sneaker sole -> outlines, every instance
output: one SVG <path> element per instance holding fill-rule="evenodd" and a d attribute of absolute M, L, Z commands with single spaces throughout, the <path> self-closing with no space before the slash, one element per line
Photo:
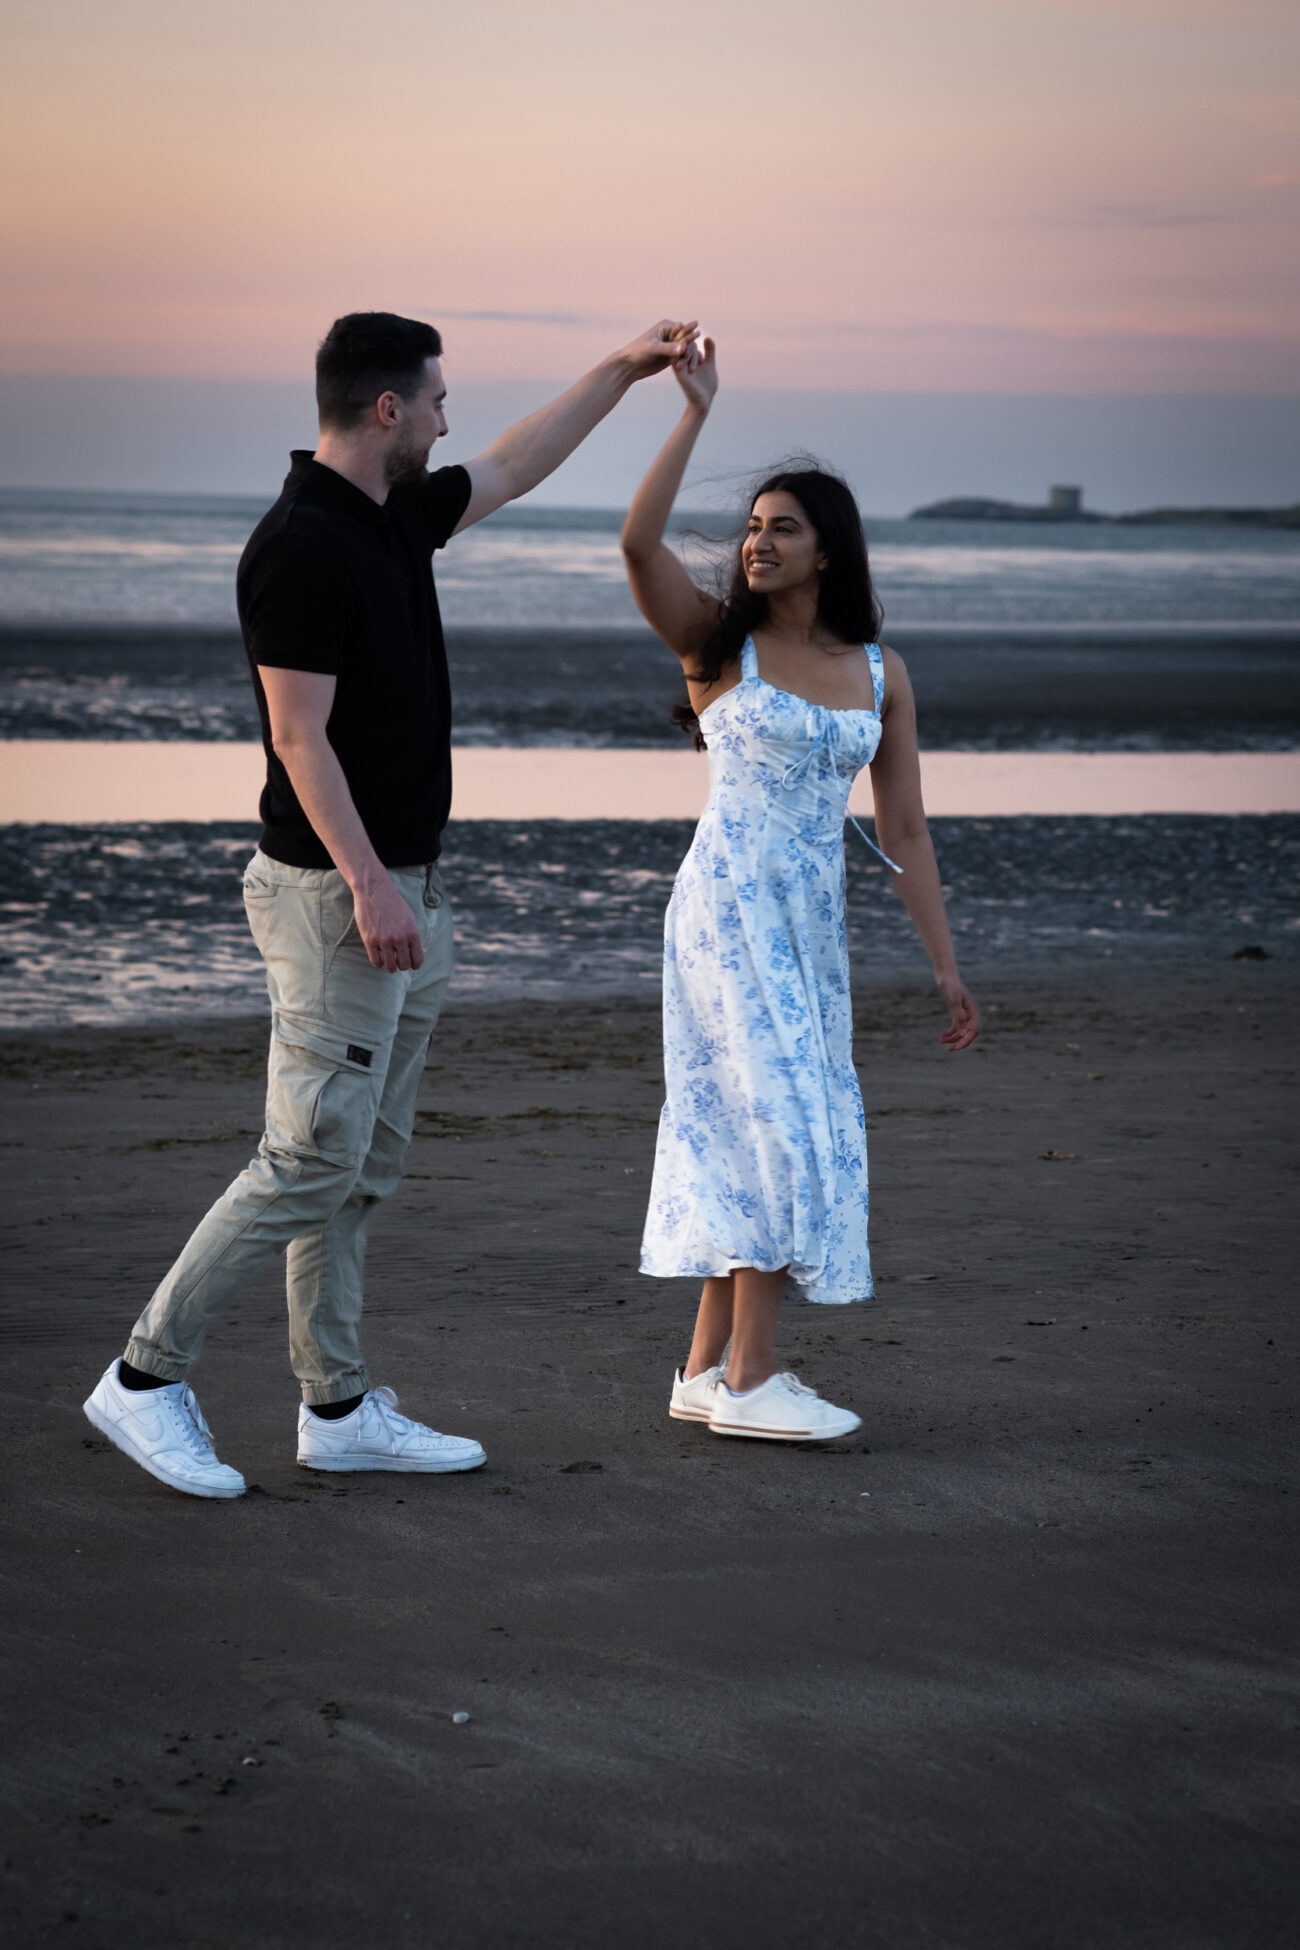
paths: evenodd
<path fill-rule="evenodd" d="M 158 1467 L 155 1462 L 121 1439 L 116 1426 L 112 1423 L 89 1400 L 83 1404 L 83 1411 L 90 1423 L 122 1453 L 162 1484 L 180 1493 L 208 1500 L 233 1500 L 245 1494 L 246 1486 L 241 1483 L 240 1488 L 199 1487 L 190 1482 L 178 1481 Z"/>
<path fill-rule="evenodd" d="M 832 1431 L 807 1429 L 803 1430 L 776 1429 L 752 1425 L 736 1425 L 710 1420 L 709 1426 L 712 1433 L 724 1436 L 795 1442 L 826 1441 L 839 1439 L 852 1434 L 861 1427 L 861 1418 L 854 1418 L 850 1426 Z"/>
<path fill-rule="evenodd" d="M 669 1416 L 673 1419 L 708 1423 L 709 1419 L 709 1411 L 699 1411 L 687 1409 L 670 1404 L 668 1411 Z"/>
<path fill-rule="evenodd" d="M 297 1460 L 298 1467 L 325 1473 L 383 1472 L 388 1473 L 463 1473 L 483 1466 L 487 1459 L 485 1453 L 480 1453 L 477 1458 L 469 1460 L 423 1461 L 395 1458 L 376 1458 L 372 1457 L 315 1459 L 298 1455 Z"/>

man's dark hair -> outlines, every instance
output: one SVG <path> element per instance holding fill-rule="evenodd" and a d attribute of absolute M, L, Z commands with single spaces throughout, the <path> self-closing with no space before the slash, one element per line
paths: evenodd
<path fill-rule="evenodd" d="M 338 432 L 355 425 L 382 392 L 391 391 L 410 398 L 423 378 L 425 361 L 442 355 L 441 335 L 432 325 L 384 312 L 357 312 L 336 319 L 320 345 L 316 357 L 316 393 L 320 426 Z"/>

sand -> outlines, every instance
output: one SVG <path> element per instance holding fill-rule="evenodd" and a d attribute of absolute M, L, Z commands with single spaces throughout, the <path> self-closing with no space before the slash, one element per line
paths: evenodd
<path fill-rule="evenodd" d="M 1291 623 L 1171 624 L 911 625 L 889 622 L 885 637 L 905 657 L 915 691 L 926 746 L 988 749 L 1288 749 L 1300 742 L 1300 628 Z M 260 735 L 239 631 L 189 624 L 25 624 L 0 621 L 0 737 L 248 741 Z M 677 663 L 649 631 L 639 628 L 548 628 L 531 621 L 527 629 L 448 628 L 448 651 L 458 742 L 475 746 L 556 745 L 681 748 L 682 735 L 670 722 L 671 705 L 682 693 Z"/>
<path fill-rule="evenodd" d="M 453 1008 L 437 1040 L 404 1189 L 374 1226 L 368 1354 L 409 1410 L 484 1440 L 490 1463 L 471 1477 L 319 1479 L 294 1468 L 295 1401 L 276 1279 L 263 1280 L 215 1335 L 195 1378 L 221 1452 L 257 1486 L 242 1502 L 204 1505 L 163 1490 L 91 1433 L 79 1404 L 192 1222 L 247 1156 L 260 1122 L 262 1025 L 21 1035 L 0 1044 L 7 1262 L 3 1311 L 10 1701 L 2 1762 L 11 1818 L 3 1903 L 12 1945 L 134 1950 L 158 1946 L 776 1945 L 1248 1950 L 1295 1940 L 1295 1670 L 1287 1605 L 1295 1563 L 1293 975 L 1276 964 L 1212 960 L 1156 982 L 1131 965 L 987 994 L 989 1033 L 962 1059 L 940 1051 L 935 1004 L 916 986 L 862 997 L 858 1051 L 870 1119 L 877 1304 L 787 1315 L 784 1357 L 865 1417 L 861 1436 L 827 1449 L 730 1443 L 665 1418 L 669 1379 L 689 1331 L 691 1289 L 643 1281 L 633 1270 L 659 1099 L 656 1009 L 648 1002 Z"/>

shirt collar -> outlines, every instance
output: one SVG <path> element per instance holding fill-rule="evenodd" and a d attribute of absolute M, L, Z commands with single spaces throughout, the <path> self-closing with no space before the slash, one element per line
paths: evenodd
<path fill-rule="evenodd" d="M 317 461 L 311 450 L 292 450 L 289 480 L 298 485 L 300 494 L 314 503 L 381 527 L 387 525 L 387 510 L 335 470 Z"/>

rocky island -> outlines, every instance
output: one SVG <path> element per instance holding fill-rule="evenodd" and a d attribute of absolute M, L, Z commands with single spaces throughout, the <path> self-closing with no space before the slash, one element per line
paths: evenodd
<path fill-rule="evenodd" d="M 1120 514 L 1105 514 L 1083 508 L 1083 489 L 1072 487 L 1052 487 L 1044 504 L 1020 504 L 990 497 L 968 496 L 950 498 L 912 510 L 909 519 L 928 520 L 1052 523 L 1107 522 L 1130 525 L 1177 525 L 1246 527 L 1279 530 L 1300 530 L 1300 503 L 1279 507 L 1162 507 Z"/>

